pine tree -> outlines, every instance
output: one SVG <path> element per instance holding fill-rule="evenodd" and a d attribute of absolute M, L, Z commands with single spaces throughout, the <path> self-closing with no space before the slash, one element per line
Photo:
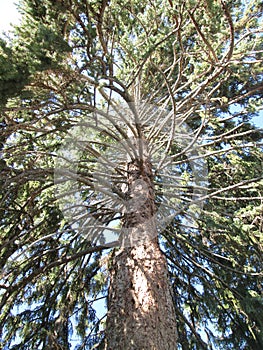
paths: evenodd
<path fill-rule="evenodd" d="M 0 166 L 0 225 L 1 229 L 0 330 L 3 349 L 126 349 L 261 349 L 263 345 L 262 286 L 262 131 L 253 125 L 253 117 L 258 114 L 262 104 L 262 6 L 260 1 L 159 0 L 147 1 L 21 0 L 19 7 L 24 19 L 9 38 L 2 37 L 0 41 L 0 103 L 1 107 Z M 97 306 L 104 299 L 108 314 L 101 317 Z"/>

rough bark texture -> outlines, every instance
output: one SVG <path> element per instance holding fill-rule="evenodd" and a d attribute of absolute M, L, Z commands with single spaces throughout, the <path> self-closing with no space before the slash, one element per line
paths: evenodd
<path fill-rule="evenodd" d="M 115 255 L 112 262 L 110 272 L 110 284 L 108 296 L 108 314 L 106 328 L 106 350 L 175 350 L 177 341 L 176 319 L 169 282 L 166 260 L 159 247 L 154 216 L 155 212 L 151 165 L 148 160 L 142 162 L 135 160 L 128 163 L 128 191 L 129 199 L 126 210 L 126 217 L 124 223 L 123 243 L 122 247 Z"/>
<path fill-rule="evenodd" d="M 166 261 L 156 241 L 146 243 L 130 248 L 125 248 L 118 253 L 115 257 L 111 272 L 111 280 L 108 301 L 107 336 L 107 350 L 175 350 L 177 337 L 176 330 L 176 321 L 167 273 Z"/>

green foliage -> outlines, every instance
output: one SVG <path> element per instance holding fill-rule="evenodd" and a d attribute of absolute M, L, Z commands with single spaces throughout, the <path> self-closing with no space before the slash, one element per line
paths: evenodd
<path fill-rule="evenodd" d="M 11 40 L 0 38 L 0 62 L 1 66 L 0 75 L 0 107 L 6 104 L 8 97 L 14 97 L 21 93 L 25 87 L 32 79 L 33 75 L 37 72 L 61 67 L 62 61 L 66 54 L 71 52 L 71 46 L 63 39 L 63 33 L 57 33 L 56 27 L 51 25 L 46 21 L 41 23 L 37 21 L 38 17 L 35 20 L 34 11 L 30 11 L 30 5 L 21 11 L 24 13 L 22 26 L 15 28 L 13 35 L 15 37 Z"/>
<path fill-rule="evenodd" d="M 29 81 L 29 71 L 27 66 L 25 62 L 19 62 L 14 56 L 11 48 L 7 46 L 7 45 L 1 38 L 0 43 L 0 96 L 1 96 L 0 100 L 0 104 L 3 105 L 7 102 L 8 97 L 14 95 L 14 96 L 21 92 L 24 87 Z"/>

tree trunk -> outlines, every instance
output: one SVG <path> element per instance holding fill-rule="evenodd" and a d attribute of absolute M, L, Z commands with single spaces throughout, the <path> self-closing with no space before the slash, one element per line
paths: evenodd
<path fill-rule="evenodd" d="M 110 272 L 110 285 L 108 295 L 108 313 L 106 325 L 106 350 L 175 350 L 177 342 L 176 317 L 169 283 L 166 259 L 161 251 L 158 243 L 155 216 L 154 191 L 152 181 L 153 180 L 151 162 L 147 158 L 143 161 L 136 159 L 128 163 L 128 174 L 127 201 L 125 219 L 123 225 L 123 234 L 122 247 L 115 254 L 111 263 Z"/>

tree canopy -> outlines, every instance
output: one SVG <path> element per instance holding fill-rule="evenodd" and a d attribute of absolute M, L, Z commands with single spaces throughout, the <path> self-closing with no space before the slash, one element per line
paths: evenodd
<path fill-rule="evenodd" d="M 0 38 L 0 173 L 0 232 L 1 248 L 0 309 L 0 329 L 3 349 L 72 349 L 103 348 L 105 316 L 99 317 L 96 308 L 98 301 L 107 298 L 108 266 L 112 251 L 118 249 L 118 236 L 123 215 L 122 187 L 126 184 L 125 164 L 130 134 L 139 139 L 147 140 L 152 156 L 155 174 L 154 180 L 159 221 L 170 215 L 172 219 L 159 226 L 159 241 L 168 263 L 178 323 L 178 349 L 263 349 L 262 285 L 263 199 L 262 158 L 262 131 L 252 123 L 262 107 L 262 15 L 263 10 L 261 1 L 160 0 L 144 1 L 20 0 L 19 9 L 23 15 L 21 25 L 15 28 L 12 35 Z M 109 230 L 115 238 L 107 241 Z M 70 157 L 77 149 L 77 156 Z"/>

